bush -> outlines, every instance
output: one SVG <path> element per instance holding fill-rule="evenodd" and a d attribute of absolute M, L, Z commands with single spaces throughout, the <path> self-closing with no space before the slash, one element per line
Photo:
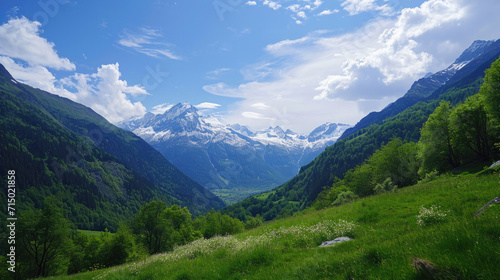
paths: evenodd
<path fill-rule="evenodd" d="M 347 191 L 340 193 L 337 197 L 337 199 L 331 204 L 334 205 L 336 205 L 335 206 L 350 202 L 359 197 L 353 192 L 351 191 Z"/>
<path fill-rule="evenodd" d="M 387 192 L 394 192 L 397 190 L 397 186 L 392 182 L 391 178 L 387 178 L 383 183 L 380 183 L 375 186 L 374 189 L 375 194 L 379 194 Z"/>
<path fill-rule="evenodd" d="M 423 179 L 418 182 L 420 183 L 426 183 L 431 181 L 437 178 L 439 174 L 440 173 L 436 170 L 433 171 L 426 174 L 425 175 Z"/>

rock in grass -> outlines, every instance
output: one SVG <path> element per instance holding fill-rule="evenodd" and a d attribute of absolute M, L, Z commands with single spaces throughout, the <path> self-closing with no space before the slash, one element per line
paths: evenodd
<path fill-rule="evenodd" d="M 500 161 L 498 161 L 496 162 L 489 167 L 492 168 L 493 168 L 500 165 Z"/>
<path fill-rule="evenodd" d="M 426 279 L 436 279 L 437 275 L 438 275 L 438 271 L 436 267 L 432 262 L 425 260 L 417 258 L 413 258 L 413 265 L 419 274 L 426 277 Z"/>
<path fill-rule="evenodd" d="M 345 242 L 343 241 L 348 241 L 352 240 L 351 238 L 347 237 L 339 237 L 335 239 L 330 241 L 326 241 L 321 244 L 320 247 L 324 247 L 333 246 L 338 243 Z"/>

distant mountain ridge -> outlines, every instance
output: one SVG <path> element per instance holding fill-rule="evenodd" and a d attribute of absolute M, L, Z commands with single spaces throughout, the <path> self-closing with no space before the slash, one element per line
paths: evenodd
<path fill-rule="evenodd" d="M 334 143 L 350 125 L 327 123 L 317 128 L 308 135 L 301 135 L 290 130 L 284 130 L 278 126 L 259 131 L 255 131 L 246 126 L 235 124 L 227 124 L 222 118 L 212 115 L 204 116 L 192 105 L 188 103 L 180 103 L 173 106 L 162 114 L 148 113 L 141 118 L 131 120 L 118 125 L 133 132 L 148 142 L 185 173 L 209 189 L 222 196 L 236 196 L 232 199 L 227 198 L 226 201 L 233 202 L 251 194 L 264 191 L 277 186 L 297 174 L 301 166 L 310 162 L 328 146 Z"/>
<path fill-rule="evenodd" d="M 340 139 L 344 139 L 362 129 L 376 123 L 379 123 L 388 117 L 394 116 L 411 106 L 429 97 L 438 89 L 449 81 L 457 72 L 482 55 L 497 48 L 498 42 L 490 41 L 477 40 L 468 48 L 447 68 L 433 74 L 429 74 L 415 82 L 404 96 L 387 106 L 379 112 L 372 112 L 362 119 L 353 127 L 349 129 L 342 135 Z"/>
<path fill-rule="evenodd" d="M 452 106 L 462 103 L 469 97 L 478 93 L 481 87 L 486 70 L 490 68 L 492 63 L 500 57 L 500 40 L 494 41 L 476 41 L 449 68 L 416 82 L 411 89 L 420 89 L 404 96 L 378 113 L 371 113 L 350 130 L 346 132 L 334 145 L 330 146 L 310 163 L 303 167 L 298 175 L 272 191 L 248 198 L 236 204 L 228 206 L 221 211 L 235 217 L 247 217 L 260 215 L 266 220 L 270 220 L 280 217 L 286 216 L 310 206 L 324 189 L 331 188 L 333 184 L 338 178 L 342 179 L 346 172 L 360 165 L 376 151 L 393 139 L 398 138 L 406 142 L 417 142 L 420 138 L 420 132 L 423 125 L 442 101 L 449 101 Z M 447 76 L 444 84 L 436 88 L 440 82 L 435 82 L 443 76 Z M 358 178 L 361 182 L 366 178 Z M 454 73 L 450 78 L 449 73 Z"/>
<path fill-rule="evenodd" d="M 187 207 L 196 215 L 208 212 L 211 208 L 220 209 L 225 204 L 209 191 L 182 173 L 163 156 L 143 140 L 132 133 L 115 126 L 89 108 L 65 98 L 28 86 L 16 81 L 1 64 L 0 67 L 0 159 L 0 171 L 4 174 L 13 168 L 18 176 L 17 198 L 19 198 L 21 209 L 40 208 L 46 196 L 57 196 L 69 212 L 71 221 L 80 228 L 101 230 L 105 228 L 116 229 L 120 221 L 131 218 L 143 204 L 154 199 Z M 2 178 L 2 190 L 7 187 Z M 2 199 L 0 206 L 5 205 L 6 199 Z M 5 196 L 7 192 L 2 191 L 0 198 Z"/>

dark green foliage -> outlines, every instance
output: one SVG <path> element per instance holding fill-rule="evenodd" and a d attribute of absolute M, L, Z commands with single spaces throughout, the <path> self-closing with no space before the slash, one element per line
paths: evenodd
<path fill-rule="evenodd" d="M 46 198 L 43 209 L 34 211 L 30 210 L 24 211 L 20 216 L 18 224 L 18 229 L 16 238 L 19 250 L 18 261 L 18 270 L 16 276 L 20 279 L 24 279 L 36 277 L 44 277 L 57 274 L 64 273 L 67 267 L 68 260 L 67 257 L 72 246 L 70 238 L 70 225 L 68 221 L 64 216 L 60 207 L 60 202 L 53 198 Z"/>
<path fill-rule="evenodd" d="M 162 214 L 166 209 L 166 203 L 159 201 L 153 201 L 148 203 L 141 209 L 134 219 L 133 224 L 134 231 L 140 236 L 141 240 L 148 250 L 150 254 L 158 253 L 167 249 L 167 242 L 171 233 L 172 229 L 167 227 L 167 222 L 165 218 Z"/>
<path fill-rule="evenodd" d="M 331 204 L 337 206 L 345 203 L 351 202 L 355 199 L 359 197 L 358 195 L 351 191 L 346 191 L 341 193 L 337 195 L 337 198 Z"/>
<path fill-rule="evenodd" d="M 489 160 L 491 155 L 492 142 L 491 128 L 491 124 L 482 101 L 477 94 L 470 98 L 463 104 L 458 105 L 453 111 L 450 116 L 450 124 L 453 135 L 452 140 L 453 144 L 456 148 L 458 153 L 462 154 L 462 158 L 475 159 L 485 161 Z"/>
<path fill-rule="evenodd" d="M 419 142 L 422 147 L 420 148 L 422 164 L 420 172 L 424 174 L 434 170 L 441 172 L 449 169 L 453 167 L 457 167 L 460 163 L 459 154 L 452 142 L 453 133 L 450 121 L 451 107 L 449 102 L 441 102 L 439 107 L 429 116 L 429 118 L 422 128 L 420 141 Z"/>
<path fill-rule="evenodd" d="M 498 140 L 500 137 L 500 58 L 493 63 L 491 68 L 487 70 L 484 79 L 484 84 L 480 91 L 480 95 L 484 102 L 485 107 L 489 117 L 490 117 L 494 135 Z"/>
<path fill-rule="evenodd" d="M 180 172 L 162 156 L 145 142 L 131 133 L 116 127 L 88 108 L 64 98 L 18 83 L 13 83 L 10 76 L 0 64 L 0 158 L 0 173 L 6 175 L 7 170 L 15 170 L 18 175 L 16 198 L 23 202 L 17 206 L 24 210 L 41 208 L 45 197 L 54 195 L 62 202 L 71 222 L 81 229 L 103 230 L 107 227 L 112 233 L 116 231 L 120 222 L 133 216 L 146 201 L 161 200 L 170 205 L 177 204 L 189 207 L 197 215 L 207 212 L 212 208 L 218 209 L 223 205 L 222 201 Z M 5 208 L 6 183 L 3 175 L 0 196 L 0 207 Z M 0 217 L 4 217 L 5 213 L 1 212 Z"/>
<path fill-rule="evenodd" d="M 374 188 L 374 190 L 375 194 L 379 194 L 387 192 L 394 192 L 397 190 L 397 186 L 392 182 L 391 178 L 387 178 L 384 182 L 377 184 Z"/>
<path fill-rule="evenodd" d="M 140 240 L 151 254 L 172 250 L 175 245 L 184 245 L 201 237 L 201 233 L 194 230 L 190 212 L 187 208 L 180 208 L 177 204 L 167 208 L 165 203 L 160 201 L 152 201 L 141 208 L 139 212 L 132 222 L 132 226 L 135 232 L 138 236 Z"/>
<path fill-rule="evenodd" d="M 198 217 L 194 222 L 194 227 L 202 233 L 205 238 L 209 238 L 218 235 L 222 236 L 229 235 L 241 232 L 244 230 L 244 224 L 239 220 L 226 215 L 212 209 L 209 213 L 204 216 Z"/>

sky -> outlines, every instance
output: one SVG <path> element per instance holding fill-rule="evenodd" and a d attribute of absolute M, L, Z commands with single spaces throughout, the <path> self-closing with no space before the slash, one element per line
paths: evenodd
<path fill-rule="evenodd" d="M 44 0 L 36 1 L 2 0 L 0 4 L 0 62 L 17 80 L 86 105 L 114 124 L 150 112 L 161 113 L 175 103 L 188 102 L 198 107 L 203 113 L 221 116 L 229 123 L 238 123 L 257 129 L 277 126 L 306 134 L 325 122 L 354 124 L 370 112 L 380 110 L 405 94 L 413 82 L 431 72 L 436 72 L 449 66 L 473 41 L 500 39 L 500 17 L 496 16 L 500 8 L 500 0 L 471 1 L 459 0 L 246 0 L 153 0 L 147 1 Z"/>

